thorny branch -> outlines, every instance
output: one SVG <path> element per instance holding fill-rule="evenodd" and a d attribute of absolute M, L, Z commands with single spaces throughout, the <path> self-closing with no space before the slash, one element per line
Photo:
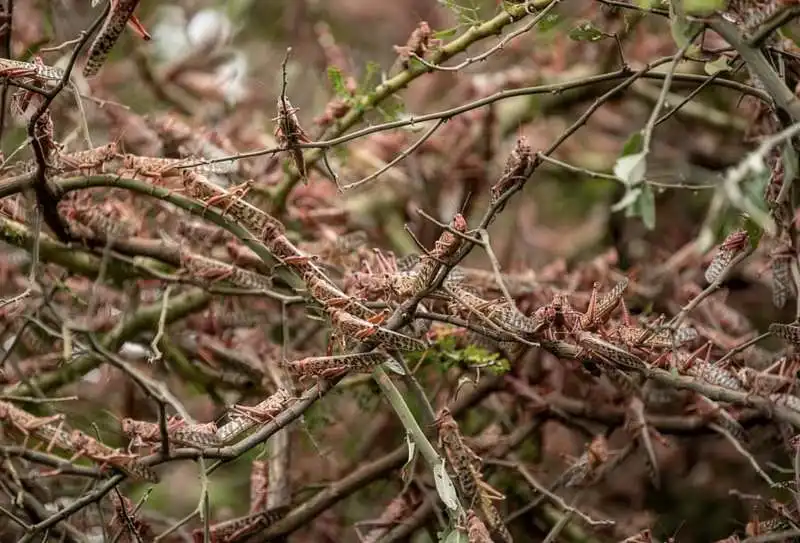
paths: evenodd
<path fill-rule="evenodd" d="M 727 48 L 693 17 L 662 28 L 672 55 L 646 59 L 637 19 L 620 15 L 620 9 L 653 15 L 656 26 L 670 13 L 609 0 L 583 8 L 578 21 L 557 2 L 502 2 L 490 19 L 444 2 L 459 22 L 450 33 L 416 20 L 390 71 L 377 85 L 357 83 L 356 70 L 325 24 L 313 26 L 334 96 L 318 119 L 318 137 L 302 126 L 307 114 L 291 104 L 309 103 L 283 55 L 280 94 L 262 102 L 248 80 L 238 92 L 222 68 L 239 53 L 221 11 L 184 54 L 166 62 L 144 47 L 136 53 L 149 69 L 141 85 L 168 102 L 185 95 L 200 104 L 172 104 L 173 110 L 198 114 L 134 114 L 113 81 L 131 74 L 128 59 L 108 61 L 127 26 L 151 40 L 134 13 L 138 1 L 111 1 L 87 30 L 43 55 L 74 45 L 65 68 L 12 58 L 14 51 L 32 46 L 18 6 L 7 0 L 0 23 L 3 86 L 0 136 L 23 127 L 28 139 L 0 169 L 0 381 L 0 526 L 25 543 L 54 535 L 76 542 L 110 534 L 118 541 L 174 541 L 191 532 L 195 542 L 274 541 L 300 530 L 311 539 L 347 539 L 354 527 L 327 523 L 381 479 L 380 503 L 368 503 L 365 541 L 395 541 L 421 530 L 466 534 L 469 541 L 510 541 L 534 530 L 544 539 L 653 541 L 648 519 L 619 523 L 631 513 L 613 508 L 606 484 L 624 470 L 628 490 L 684 489 L 666 452 L 715 466 L 703 445 L 717 443 L 755 479 L 718 482 L 762 493 L 741 536 L 757 542 L 800 526 L 796 490 L 784 504 L 780 464 L 797 466 L 800 413 L 797 378 L 800 325 L 778 311 L 799 292 L 795 193 L 797 116 L 798 52 L 774 32 L 797 15 L 792 6 L 776 13 L 744 1 L 701 20 L 729 43 Z M 581 217 L 557 233 L 542 220 L 570 199 L 550 184 L 591 182 L 676 187 L 651 181 L 661 152 L 676 124 L 689 122 L 674 112 L 704 99 L 711 85 L 723 90 L 714 111 L 737 117 L 735 100 L 745 94 L 754 112 L 746 135 L 726 160 L 720 138 L 691 149 L 692 158 L 722 172 L 700 235 L 690 221 L 663 219 L 684 242 L 713 230 L 720 243 L 710 255 L 676 255 L 661 217 L 682 216 L 662 197 L 633 202 L 625 211 L 631 217 L 659 216 L 658 233 L 632 245 L 607 212 L 599 229 L 613 231 L 610 253 L 599 236 L 580 242 Z M 624 157 L 598 167 L 582 151 L 612 118 L 626 119 L 637 113 L 627 91 L 643 80 L 664 81 L 641 134 L 646 172 L 626 171 Z M 111 143 L 69 153 L 71 126 L 54 101 L 67 85 L 84 88 L 72 71 L 97 29 L 84 66 L 96 107 L 82 121 Z M 200 469 L 193 512 L 178 520 L 129 499 L 129 484 L 169 485 L 187 459 Z M 251 503 L 224 520 L 218 512 L 215 482 L 238 470 L 250 475 Z M 737 280 L 753 291 L 767 281 L 776 310 L 766 304 L 745 313 L 729 300 Z M 393 99 L 426 85 L 423 115 L 387 113 Z M 532 116 L 512 109 L 517 99 L 576 96 Z M 30 190 L 55 239 L 37 227 L 39 211 L 24 208 Z M 751 439 L 762 432 L 783 445 L 779 455 Z M 598 191 L 577 197 L 604 209 L 612 205 Z M 503 141 L 500 125 L 519 126 L 516 142 Z M 280 161 L 260 158 L 286 152 L 294 166 L 281 172 Z M 64 387 L 81 402 L 58 402 L 51 396 Z M 520 227 L 509 235 L 500 226 L 517 212 Z M 539 168 L 545 163 L 568 171 L 569 181 Z M 467 48 L 495 37 L 495 44 L 467 57 Z M 666 103 L 692 83 L 697 86 L 676 104 Z M 498 467 L 512 468 L 522 477 L 508 482 Z M 294 62 L 306 63 L 299 43 L 292 45 Z M 746 82 L 727 62 L 744 62 Z M 564 75 L 568 63 L 592 69 Z M 696 139 L 719 137 L 701 127 Z M 642 459 L 643 475 L 629 468 Z M 378 111 L 393 118 L 374 123 Z"/>

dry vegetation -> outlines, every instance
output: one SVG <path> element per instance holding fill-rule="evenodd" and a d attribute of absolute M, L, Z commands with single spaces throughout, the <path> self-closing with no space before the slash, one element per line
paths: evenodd
<path fill-rule="evenodd" d="M 137 542 L 509 542 L 800 541 L 800 320 L 797 207 L 800 57 L 794 0 L 535 0 L 267 1 L 3 0 L 0 36 L 0 541 Z"/>

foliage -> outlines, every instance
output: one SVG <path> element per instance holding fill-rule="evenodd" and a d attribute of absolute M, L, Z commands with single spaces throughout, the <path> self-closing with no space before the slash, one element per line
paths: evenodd
<path fill-rule="evenodd" d="M 3 1 L 0 29 L 0 393 L 0 533 L 16 541 L 298 541 L 689 541 L 794 540 L 800 525 L 795 472 L 800 422 L 797 217 L 800 51 L 790 39 L 797 7 L 758 2 L 605 0 L 566 7 L 561 1 L 319 2 L 92 2 L 70 12 L 65 4 Z"/>

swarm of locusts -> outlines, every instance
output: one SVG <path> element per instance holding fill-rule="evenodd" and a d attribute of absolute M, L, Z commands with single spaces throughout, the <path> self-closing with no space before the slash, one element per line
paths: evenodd
<path fill-rule="evenodd" d="M 379 248 L 381 233 L 358 224 L 343 195 L 371 179 L 340 185 L 324 143 L 314 150 L 313 131 L 302 126 L 303 115 L 281 90 L 270 132 L 230 123 L 215 131 L 178 112 L 140 116 L 105 100 L 101 109 L 116 140 L 94 146 L 85 127 L 83 148 L 64 138 L 50 105 L 64 87 L 82 104 L 77 75 L 95 81 L 128 26 L 146 41 L 151 37 L 134 14 L 139 1 L 111 0 L 91 33 L 85 33 L 69 68 L 50 67 L 40 56 L 27 61 L 0 59 L 0 75 L 10 86 L 9 112 L 28 132 L 33 155 L 0 163 L 0 236 L 25 251 L 0 258 L 0 428 L 0 489 L 27 517 L 0 517 L 27 539 L 52 531 L 68 541 L 84 541 L 73 521 L 97 530 L 108 513 L 115 541 L 193 540 L 223 543 L 277 539 L 297 529 L 360 486 L 401 467 L 405 486 L 370 528 L 364 541 L 398 540 L 404 526 L 435 517 L 471 542 L 513 541 L 514 521 L 536 507 L 626 541 L 654 541 L 653 536 L 589 514 L 559 495 L 575 491 L 575 501 L 630 458 L 643 462 L 651 490 L 668 485 L 662 451 L 679 448 L 673 433 L 705 432 L 721 436 L 771 489 L 783 485 L 753 457 L 755 424 L 770 420 L 787 456 L 797 458 L 800 422 L 798 321 L 757 324 L 729 304 L 726 282 L 739 270 L 770 289 L 772 306 L 783 309 L 798 298 L 797 236 L 788 169 L 780 152 L 764 155 L 763 211 L 775 228 L 758 229 L 747 215 L 703 255 L 694 243 L 650 268 L 621 271 L 616 249 L 569 266 L 560 260 L 534 270 L 504 271 L 494 252 L 487 228 L 544 163 L 544 154 L 520 134 L 491 183 L 477 184 L 488 209 L 483 217 L 451 205 L 423 225 L 431 234 L 403 255 Z M 333 389 L 347 396 L 371 376 L 398 415 L 409 438 L 407 452 L 354 470 L 315 495 L 289 491 L 289 453 L 276 445 L 252 463 L 250 511 L 234 518 L 209 521 L 205 494 L 197 509 L 203 524 L 151 518 L 119 490 L 122 483 L 156 485 L 168 479 L 170 462 L 197 461 L 204 494 L 218 462 L 231 462 L 300 426 L 316 449 L 314 416 L 335 423 L 310 409 Z M 580 455 L 563 455 L 566 467 L 546 485 L 512 452 L 549 418 L 564 423 L 587 439 Z M 105 424 L 57 409 L 46 395 L 68 385 L 79 391 L 91 380 L 123 386 L 114 376 L 124 376 L 126 415 Z M 450 113 L 441 117 L 443 142 L 459 142 L 452 157 L 444 157 L 433 130 L 407 150 L 389 137 L 369 139 L 379 161 L 378 154 L 451 159 L 466 173 L 480 143 Z M 424 21 L 397 51 L 400 87 L 427 69 L 447 71 L 448 51 Z M 471 435 L 465 411 L 497 391 L 496 404 L 521 417 L 520 432 L 505 420 L 504 437 Z M 750 537 L 800 528 L 800 513 L 792 502 L 750 496 L 769 518 L 754 518 L 744 530 Z M 354 85 L 344 85 L 352 96 L 336 98 L 337 114 L 317 123 L 332 138 L 342 135 L 377 91 L 359 103 Z M 44 481 L 57 476 L 91 478 L 97 484 L 69 504 L 56 503 Z M 514 469 L 536 492 L 519 514 L 509 511 L 515 494 L 498 488 L 496 473 Z M 338 59 L 329 28 L 316 26 L 324 54 Z M 777 133 L 777 117 L 770 109 L 750 128 Z M 198 390 L 214 409 L 188 409 L 179 398 L 198 396 Z M 486 270 L 463 263 L 470 252 L 484 252 L 491 264 Z M 415 410 L 397 409 L 396 385 L 414 399 Z M 526 2 L 524 11 L 509 11 L 512 21 L 534 15 Z M 385 426 L 377 426 L 364 449 L 377 442 Z M 417 448 L 433 469 L 429 474 L 417 462 Z M 376 196 L 372 212 L 381 219 L 386 212 Z M 247 151 L 269 145 L 268 151 L 239 160 Z M 493 117 L 476 109 L 474 118 L 491 124 Z M 734 4 L 728 16 L 742 18 L 745 12 Z M 497 29 L 474 27 L 473 33 L 497 34 Z M 198 68 L 171 66 L 173 74 Z M 395 173 L 409 187 L 411 175 Z M 99 519 L 86 506 L 98 503 Z"/>

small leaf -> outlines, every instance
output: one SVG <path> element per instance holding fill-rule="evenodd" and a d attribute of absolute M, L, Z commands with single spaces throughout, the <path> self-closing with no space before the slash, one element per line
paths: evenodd
<path fill-rule="evenodd" d="M 638 199 L 641 192 L 641 188 L 639 187 L 628 190 L 621 200 L 614 204 L 611 208 L 611 212 L 616 212 L 620 211 L 624 209 L 628 209 L 635 204 Z"/>
<path fill-rule="evenodd" d="M 442 501 L 449 509 L 454 510 L 458 509 L 459 505 L 456 490 L 445 468 L 444 460 L 433 467 L 433 471 L 436 489 L 438 494 Z"/>
<path fill-rule="evenodd" d="M 510 362 L 506 358 L 502 358 L 492 365 L 488 367 L 488 371 L 496 375 L 501 375 L 510 371 L 511 367 Z"/>
<path fill-rule="evenodd" d="M 732 203 L 747 215 L 748 219 L 753 221 L 769 235 L 774 235 L 776 226 L 774 220 L 771 216 L 767 208 L 766 202 L 763 196 L 765 189 L 770 179 L 770 172 L 767 170 L 757 174 L 748 176 L 740 186 L 735 188 L 738 190 L 738 199 Z"/>
<path fill-rule="evenodd" d="M 643 136 L 641 132 L 636 132 L 631 135 L 626 141 L 624 145 L 620 156 L 624 156 L 633 155 L 638 153 L 642 151 L 644 141 Z"/>
<path fill-rule="evenodd" d="M 680 48 L 684 48 L 699 29 L 698 23 L 689 23 L 687 19 L 676 16 L 671 19 L 671 31 L 673 39 Z"/>
<path fill-rule="evenodd" d="M 647 153 L 640 152 L 635 154 L 624 156 L 619 158 L 613 168 L 613 173 L 628 186 L 633 186 L 638 184 L 644 179 L 646 172 L 646 161 Z"/>
<path fill-rule="evenodd" d="M 673 0 L 669 2 L 670 20 L 670 27 L 673 38 L 679 48 L 684 48 L 702 27 L 701 23 L 691 22 L 686 17 L 683 5 L 683 0 Z"/>
<path fill-rule="evenodd" d="M 654 230 L 656 221 L 655 199 L 653 191 L 650 185 L 644 184 L 642 188 L 642 192 L 637 200 L 637 206 L 638 216 L 640 216 L 645 226 L 649 230 Z"/>
<path fill-rule="evenodd" d="M 770 171 L 763 171 L 758 173 L 749 175 L 741 184 L 742 192 L 752 206 L 767 213 L 768 209 L 763 195 L 770 181 L 771 175 Z"/>
<path fill-rule="evenodd" d="M 744 214 L 743 219 L 743 227 L 748 234 L 748 238 L 753 249 L 757 249 L 764 232 L 762 228 L 748 216 Z"/>
<path fill-rule="evenodd" d="M 444 351 L 451 351 L 455 350 L 457 341 L 455 335 L 447 335 L 437 341 L 437 345 Z"/>
<path fill-rule="evenodd" d="M 601 40 L 609 36 L 598 29 L 589 21 L 583 21 L 569 32 L 569 38 L 576 41 L 589 41 L 593 42 Z"/>
<path fill-rule="evenodd" d="M 718 73 L 731 71 L 730 64 L 729 66 L 728 61 L 725 57 L 721 56 L 718 59 L 712 62 L 705 62 L 704 69 L 707 74 L 712 76 Z"/>
<path fill-rule="evenodd" d="M 541 32 L 546 32 L 554 28 L 561 22 L 562 18 L 560 15 L 550 13 L 545 16 L 537 25 L 538 30 Z"/>
<path fill-rule="evenodd" d="M 450 38 L 456 35 L 460 27 L 456 26 L 451 28 L 438 31 L 433 34 L 434 38 L 437 39 L 442 40 Z"/>
<path fill-rule="evenodd" d="M 469 365 L 489 364 L 495 361 L 500 357 L 499 353 L 493 353 L 482 347 L 475 345 L 469 345 L 464 349 L 463 356 Z"/>
<path fill-rule="evenodd" d="M 327 73 L 329 81 L 334 92 L 338 96 L 349 96 L 349 92 L 347 91 L 341 71 L 337 67 L 333 66 L 329 66 L 327 69 Z"/>

